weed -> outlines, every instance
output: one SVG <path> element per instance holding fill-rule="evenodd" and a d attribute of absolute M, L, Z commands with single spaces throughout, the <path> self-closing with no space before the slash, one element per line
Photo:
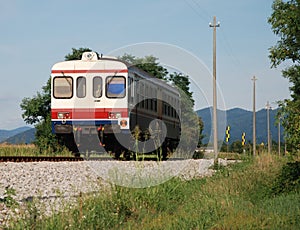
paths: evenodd
<path fill-rule="evenodd" d="M 7 186 L 5 189 L 4 196 L 3 198 L 0 198 L 0 202 L 5 204 L 6 206 L 10 208 L 14 206 L 18 206 L 18 202 L 16 201 L 14 197 L 16 196 L 16 190 L 11 187 Z"/>

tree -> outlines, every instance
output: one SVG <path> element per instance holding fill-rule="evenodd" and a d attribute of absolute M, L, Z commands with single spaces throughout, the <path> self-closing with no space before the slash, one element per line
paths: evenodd
<path fill-rule="evenodd" d="M 287 78 L 291 84 L 290 91 L 291 89 L 291 99 L 285 99 L 279 103 L 280 109 L 278 116 L 283 122 L 283 126 L 286 133 L 286 142 L 298 150 L 300 146 L 300 118 L 299 120 L 300 112 L 300 0 L 290 0 L 286 1 L 280 0 L 274 0 L 272 7 L 273 11 L 268 20 L 272 27 L 273 33 L 280 37 L 280 40 L 268 50 L 270 51 L 269 57 L 271 61 L 271 67 L 275 68 L 284 62 L 291 63 L 291 65 L 282 71 L 283 77 Z"/>
<path fill-rule="evenodd" d="M 158 61 L 158 58 L 155 57 L 150 55 L 151 56 L 146 56 L 143 58 L 139 58 L 129 54 L 125 54 L 122 56 L 118 58 L 129 63 L 130 64 L 134 65 L 139 68 L 150 74 L 156 78 L 166 80 L 168 73 L 167 69 L 161 66 Z"/>
<path fill-rule="evenodd" d="M 32 98 L 25 97 L 22 101 L 22 102 L 20 106 L 23 111 L 22 117 L 27 124 L 35 124 L 43 121 L 46 120 L 50 113 L 51 105 L 50 106 L 51 100 L 51 79 L 49 78 L 45 86 L 42 87 L 42 93 L 39 92 Z"/>
<path fill-rule="evenodd" d="M 189 77 L 186 75 L 181 74 L 183 73 L 178 73 L 174 72 L 172 75 L 171 73 L 168 79 L 172 82 L 172 83 L 183 91 L 186 95 L 193 107 L 194 105 L 194 100 L 192 94 L 192 92 L 190 92 L 190 87 L 189 89 L 190 84 Z"/>
<path fill-rule="evenodd" d="M 72 48 L 72 52 L 66 55 L 65 58 L 66 61 L 71 60 L 80 60 L 82 56 L 83 53 L 86 52 L 91 52 L 92 50 L 88 48 L 80 48 L 78 49 Z"/>
<path fill-rule="evenodd" d="M 34 125 L 36 129 L 35 140 L 35 144 L 40 148 L 40 152 L 49 150 L 53 152 L 60 151 L 62 149 L 61 142 L 52 132 L 51 127 L 51 78 L 49 78 L 45 86 L 42 87 L 42 92 L 39 92 L 31 98 L 27 97 L 22 100 L 20 106 L 23 112 L 22 116 L 25 122 L 28 124 Z M 82 48 L 76 49 L 72 48 L 72 52 L 65 56 L 65 60 L 72 60 L 81 59 L 82 52 L 91 51 L 91 50 L 87 48 Z"/>

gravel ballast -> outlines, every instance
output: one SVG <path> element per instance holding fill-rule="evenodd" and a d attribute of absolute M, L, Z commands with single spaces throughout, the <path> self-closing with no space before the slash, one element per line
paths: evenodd
<path fill-rule="evenodd" d="M 61 199 L 69 201 L 79 196 L 80 193 L 91 193 L 99 191 L 104 191 L 110 188 L 110 185 L 115 184 L 130 187 L 147 187 L 160 184 L 170 179 L 175 176 L 185 180 L 207 176 L 211 176 L 214 171 L 210 168 L 213 164 L 213 159 L 204 159 L 194 160 L 185 160 L 157 162 L 149 161 L 142 162 L 106 161 L 101 161 L 93 162 L 89 161 L 77 162 L 42 162 L 20 163 L 4 162 L 0 164 L 0 198 L 3 202 L 7 188 L 12 188 L 15 192 L 14 200 L 21 204 L 34 198 L 51 201 L 57 199 Z M 0 201 L 0 227 L 10 212 L 4 203 Z M 224 160 L 218 161 L 225 166 L 228 162 Z"/>

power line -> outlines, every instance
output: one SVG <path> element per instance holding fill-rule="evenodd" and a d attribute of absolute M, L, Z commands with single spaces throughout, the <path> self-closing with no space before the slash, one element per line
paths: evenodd
<path fill-rule="evenodd" d="M 185 1 L 190 8 L 199 16 L 201 17 L 201 19 L 207 23 L 207 22 L 209 19 L 210 15 L 204 10 L 202 6 L 201 6 L 195 1 L 192 0 L 190 1 L 194 3 L 194 5 L 192 4 L 187 0 L 185 0 Z M 201 11 L 202 13 L 199 12 Z"/>

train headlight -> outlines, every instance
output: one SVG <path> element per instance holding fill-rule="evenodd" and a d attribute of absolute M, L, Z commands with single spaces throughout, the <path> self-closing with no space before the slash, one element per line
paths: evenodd
<path fill-rule="evenodd" d="M 70 116 L 69 112 L 58 112 L 57 114 L 57 118 L 60 119 L 68 119 Z"/>
<path fill-rule="evenodd" d="M 113 119 L 117 119 L 122 117 L 121 112 L 109 112 L 108 117 L 108 118 Z"/>

